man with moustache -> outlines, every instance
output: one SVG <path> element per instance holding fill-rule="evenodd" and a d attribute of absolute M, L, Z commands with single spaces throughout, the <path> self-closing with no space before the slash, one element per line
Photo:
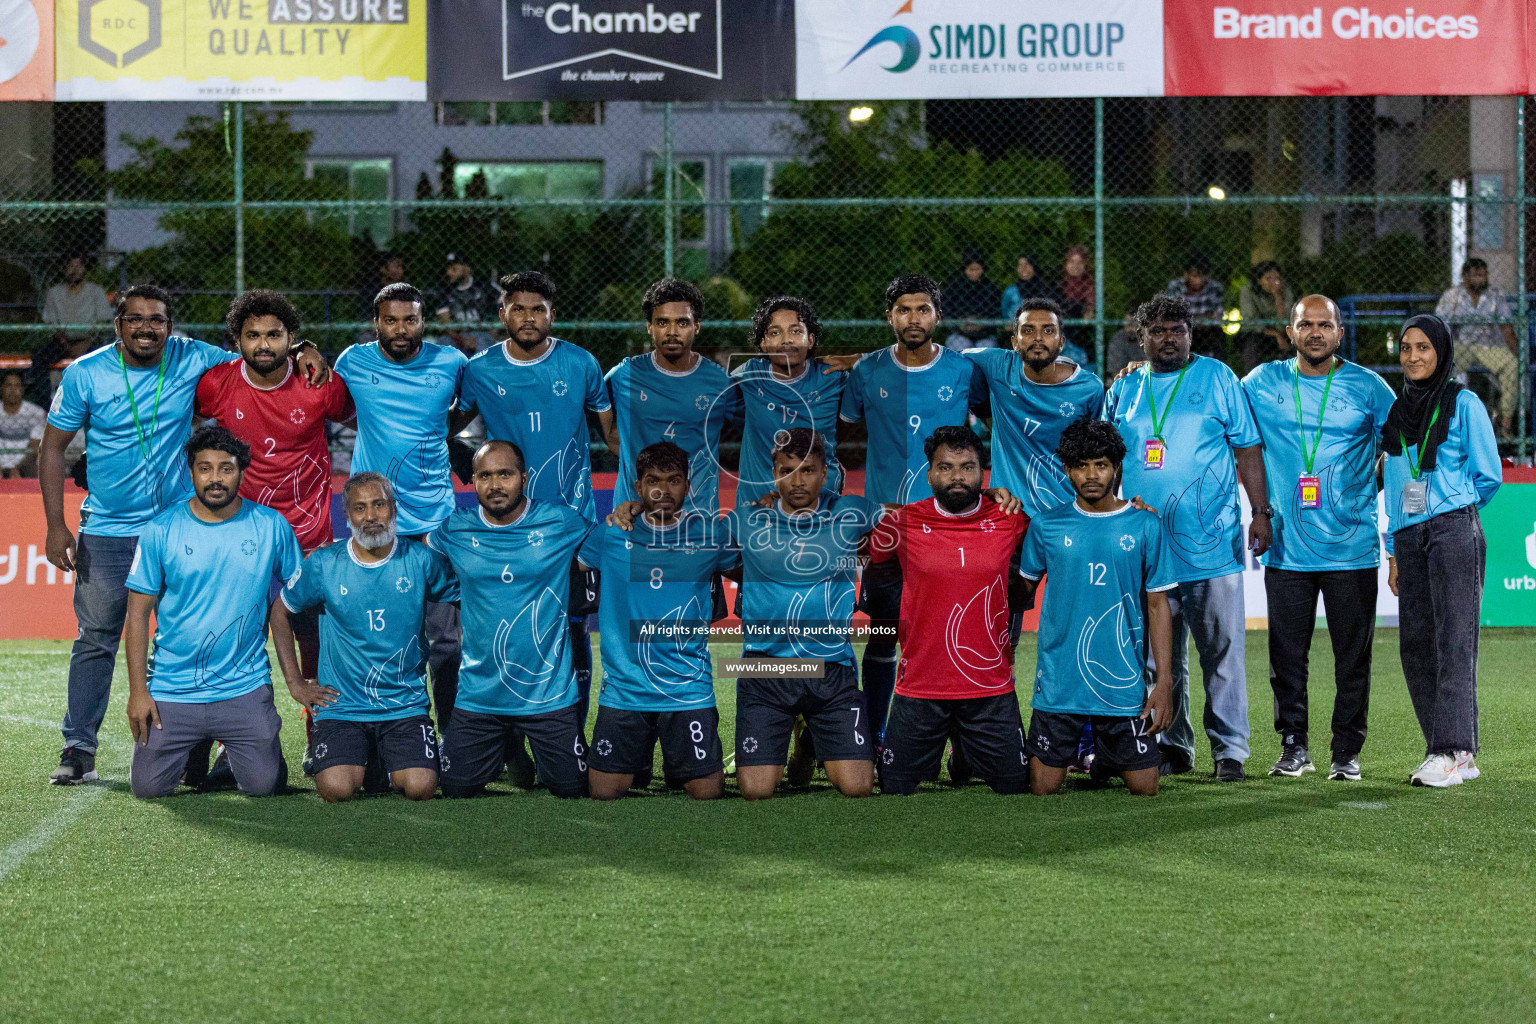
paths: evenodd
<path fill-rule="evenodd" d="M 500 281 L 503 297 L 498 313 L 507 339 L 471 358 L 464 370 L 459 402 L 464 417 L 482 416 L 488 438 L 514 442 L 524 453 L 529 465 L 528 495 L 535 500 L 563 503 L 579 512 L 588 523 L 595 523 L 598 515 L 592 486 L 588 413 L 595 414 L 611 451 L 619 448 L 615 416 L 597 359 L 587 350 L 551 335 L 556 284 L 541 272 L 529 271 L 504 276 Z M 586 597 L 590 582 L 584 574 L 574 571 L 571 580 L 571 649 L 582 691 L 581 711 L 584 722 L 592 667 L 591 645 L 585 625 L 587 615 L 597 609 Z"/>
<path fill-rule="evenodd" d="M 871 564 L 899 561 L 903 579 L 900 618 L 901 663 L 880 757 L 882 792 L 907 795 L 937 776 L 946 741 L 953 735 L 957 752 L 996 793 L 1020 794 L 1029 788 L 1023 726 L 1013 680 L 1013 653 L 1007 644 L 1009 566 L 1025 529 L 1025 517 L 1009 513 L 982 490 L 982 450 L 979 438 L 965 426 L 947 426 L 936 429 L 927 441 L 929 497 L 902 507 L 880 523 L 870 539 Z"/>
<path fill-rule="evenodd" d="M 1359 754 L 1365 741 L 1381 546 L 1377 529 L 1375 469 L 1381 431 L 1397 395 L 1376 373 L 1337 355 L 1343 329 L 1337 305 L 1325 295 L 1308 295 L 1293 306 L 1287 332 L 1298 354 L 1290 360 L 1266 363 L 1254 369 L 1241 383 L 1262 437 L 1269 501 L 1274 507 L 1273 542 L 1262 558 L 1268 609 L 1270 678 L 1275 700 L 1275 726 L 1283 748 L 1269 775 L 1295 777 L 1314 770 L 1308 747 L 1308 661 L 1319 593 L 1322 597 L 1335 663 L 1336 692 L 1332 722 L 1330 780 L 1357 781 L 1361 776 Z"/>
<path fill-rule="evenodd" d="M 966 425 L 972 406 L 984 403 L 988 388 L 977 365 L 934 340 L 941 316 L 942 298 L 938 284 L 924 275 L 902 274 L 886 286 L 885 299 L 888 320 L 896 337 L 891 346 L 862 356 L 850 371 L 839 414 L 843 422 L 865 422 L 869 437 L 864 496 L 875 503 L 902 505 L 931 496 L 926 442 L 938 427 Z M 882 732 L 897 669 L 895 642 L 871 638 L 863 657 L 864 687 L 874 728 Z M 890 629 L 904 603 L 897 565 L 893 560 L 880 568 L 872 565 L 863 582 L 862 600 L 873 624 Z"/>
<path fill-rule="evenodd" d="M 196 386 L 205 372 L 239 356 L 174 333 L 171 294 L 153 285 L 134 285 L 119 294 L 114 321 L 116 342 L 79 358 L 67 368 L 52 403 L 39 454 L 39 481 L 48 528 L 46 546 L 49 563 L 75 575 L 74 610 L 79 629 L 70 657 L 67 708 L 63 723 L 64 749 L 49 782 L 60 786 L 94 780 L 98 730 L 106 712 L 128 600 L 127 579 L 140 533 L 156 515 L 191 496 L 192 486 L 182 446 L 191 431 Z M 77 431 L 87 429 L 86 453 L 90 493 L 83 506 L 79 539 L 68 528 L 64 516 L 65 453 Z M 293 361 L 312 387 L 323 385 L 331 373 L 324 360 L 308 346 Z"/>
<path fill-rule="evenodd" d="M 473 458 L 473 480 L 479 505 L 456 512 L 427 536 L 427 545 L 447 558 L 459 582 L 465 640 L 458 698 L 444 736 L 439 781 L 445 797 L 476 796 L 503 770 L 511 745 L 528 741 L 539 778 L 557 798 L 581 797 L 588 791 L 583 723 L 578 716 L 578 685 L 572 666 L 567 628 L 570 565 L 592 525 L 565 504 L 531 499 L 526 495 L 527 471 L 522 451 L 510 441 L 485 441 Z"/>
<path fill-rule="evenodd" d="M 1237 488 L 1240 479 L 1254 510 L 1247 541 L 1254 555 L 1262 555 L 1270 545 L 1274 509 L 1268 504 L 1260 435 L 1237 376 L 1219 360 L 1190 353 L 1194 317 L 1183 300 L 1162 293 L 1138 308 L 1137 318 L 1148 363 L 1118 379 L 1109 389 L 1102 416 L 1116 426 L 1129 452 L 1123 472 L 1122 495 L 1139 495 L 1160 514 L 1168 543 L 1166 550 L 1178 588 L 1168 592 L 1172 614 L 1173 723 L 1159 735 L 1164 775 L 1190 771 L 1194 762 L 1194 733 L 1189 718 L 1187 640 L 1192 635 L 1199 654 L 1207 695 L 1204 719 L 1219 781 L 1242 781 L 1249 751 L 1247 696 L 1244 656 L 1246 625 L 1242 581 L 1244 555 Z"/>
<path fill-rule="evenodd" d="M 184 447 L 195 495 L 159 513 L 142 532 L 126 584 L 129 591 L 124 630 L 130 691 L 126 711 L 134 741 L 131 792 L 142 800 L 170 795 L 180 784 L 190 750 L 208 740 L 223 742 L 238 787 L 249 796 L 268 796 L 284 784 L 286 773 L 279 736 L 282 721 L 275 708 L 265 643 L 273 580 L 294 580 L 302 560 L 294 532 L 279 512 L 240 497 L 241 477 L 250 464 L 250 450 L 238 437 L 218 426 L 200 429 Z M 295 696 L 307 705 L 316 701 L 318 688 L 301 689 Z M 155 617 L 153 676 L 149 672 L 151 615 Z"/>
<path fill-rule="evenodd" d="M 468 418 L 455 411 L 467 357 L 453 346 L 424 345 L 424 298 L 417 288 L 401 281 L 382 288 L 374 299 L 376 341 L 352 345 L 338 358 L 335 372 L 345 380 L 357 409 L 357 439 L 351 464 L 353 473 L 378 472 L 391 482 L 397 507 L 397 529 L 400 535 L 420 540 L 450 516 L 456 507 L 450 472 L 448 438 L 468 424 Z M 457 688 L 461 635 L 458 610 L 451 605 L 433 602 L 427 607 L 426 623 L 435 712 L 440 730 L 447 727 Z"/>
<path fill-rule="evenodd" d="M 431 799 L 439 779 L 437 738 L 431 721 L 424 652 L 421 643 L 426 603 L 457 601 L 459 588 L 444 558 L 421 543 L 397 536 L 394 497 L 389 481 L 375 472 L 350 476 L 343 490 L 343 502 L 352 538 L 308 555 L 299 574 L 288 582 L 272 612 L 273 641 L 290 692 L 314 714 L 313 754 L 316 791 L 331 803 L 349 800 L 363 787 L 370 757 L 376 757 L 394 789 L 413 801 Z M 295 654 L 289 615 L 320 609 L 322 647 L 318 678 L 303 671 Z"/>

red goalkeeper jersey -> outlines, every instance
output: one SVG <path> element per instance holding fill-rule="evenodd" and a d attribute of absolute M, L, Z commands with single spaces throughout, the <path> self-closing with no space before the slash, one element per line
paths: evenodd
<path fill-rule="evenodd" d="M 965 699 L 1010 692 L 1014 689 L 1012 655 L 1008 647 L 1008 572 L 1029 520 L 1023 514 L 1005 515 L 994 501 L 984 496 L 969 514 L 948 514 L 933 497 L 909 504 L 884 519 L 874 532 L 869 546 L 873 562 L 897 558 L 902 568 L 902 594 L 898 632 L 900 648 L 896 693 L 909 697 L 931 699 Z"/>
<path fill-rule="evenodd" d="M 344 421 L 355 415 L 354 405 L 344 382 L 335 374 L 322 388 L 309 388 L 291 366 L 282 383 L 270 389 L 257 388 L 247 377 L 244 362 L 236 360 L 213 368 L 201 377 L 196 392 L 196 416 L 213 418 L 250 446 L 252 462 L 243 479 L 240 495 L 280 512 L 295 530 L 301 549 L 307 553 L 331 541 L 331 466 L 325 426 L 327 420 Z"/>

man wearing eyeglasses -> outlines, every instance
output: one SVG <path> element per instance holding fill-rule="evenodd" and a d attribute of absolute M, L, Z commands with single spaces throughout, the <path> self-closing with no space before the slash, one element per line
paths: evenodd
<path fill-rule="evenodd" d="M 52 785 L 71 785 L 94 780 L 98 730 L 105 715 L 128 602 L 127 582 L 141 531 L 162 511 L 194 493 L 182 447 L 190 432 L 196 387 L 203 373 L 240 355 L 172 333 L 171 295 L 156 286 L 138 285 L 126 289 L 118 299 L 114 320 L 116 343 L 82 356 L 66 369 L 52 402 L 39 457 L 39 475 L 47 526 L 46 554 L 51 565 L 76 576 L 73 602 L 79 630 L 71 653 L 60 765 L 50 775 Z M 79 538 L 66 525 L 63 504 L 65 450 L 78 430 L 87 429 L 86 455 L 90 493 L 83 506 Z M 316 387 L 330 378 L 327 364 L 311 347 L 297 357 L 298 368 Z"/>
<path fill-rule="evenodd" d="M 1191 771 L 1194 759 L 1194 735 L 1189 716 L 1188 638 L 1193 635 L 1207 694 L 1204 721 L 1219 781 L 1241 781 L 1249 744 L 1245 657 L 1244 552 L 1237 487 L 1240 479 L 1255 510 L 1246 541 L 1256 557 L 1270 547 L 1272 510 L 1268 502 L 1260 435 L 1236 374 L 1218 359 L 1191 354 L 1192 314 L 1185 300 L 1162 293 L 1136 311 L 1147 363 L 1117 379 L 1106 396 L 1102 417 L 1117 426 L 1128 447 L 1120 492 L 1140 496 L 1160 514 L 1176 587 L 1167 593 L 1173 617 L 1172 723 L 1157 738 L 1163 754 L 1162 775 Z"/>

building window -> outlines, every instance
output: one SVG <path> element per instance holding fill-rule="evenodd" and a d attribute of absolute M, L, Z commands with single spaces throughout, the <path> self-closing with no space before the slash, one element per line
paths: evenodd
<path fill-rule="evenodd" d="M 509 102 L 443 102 L 436 104 L 437 123 L 442 126 L 516 126 L 601 125 L 603 117 L 603 103 L 599 101 L 513 101 Z"/>
<path fill-rule="evenodd" d="M 682 277 L 704 277 L 709 273 L 709 209 L 706 203 L 709 197 L 708 161 L 704 158 L 679 157 L 674 160 L 674 195 L 677 203 L 675 236 L 678 248 L 678 271 Z M 662 164 L 653 161 L 650 174 L 650 194 L 653 199 L 665 196 L 665 172 Z"/>
<path fill-rule="evenodd" d="M 392 161 L 388 159 L 338 160 L 314 159 L 307 163 L 307 174 L 312 179 L 332 187 L 338 197 L 353 200 L 390 200 L 392 196 Z M 376 246 L 384 246 L 393 234 L 393 210 L 389 205 L 359 209 L 329 212 L 323 211 L 316 214 L 316 223 L 336 223 L 353 236 L 368 235 Z"/>
<path fill-rule="evenodd" d="M 776 171 L 788 161 L 780 159 L 756 158 L 736 158 L 729 161 L 727 167 L 729 198 L 734 201 L 745 200 L 766 200 L 773 196 L 773 182 Z M 753 205 L 732 202 L 728 221 L 729 243 L 733 248 L 744 243 L 768 217 L 771 209 L 767 204 Z"/>
<path fill-rule="evenodd" d="M 599 161 L 561 162 L 464 162 L 454 165 L 454 190 L 459 197 L 472 196 L 471 181 L 483 173 L 487 194 L 492 197 L 532 201 L 553 200 L 594 200 L 603 198 L 603 163 Z"/>

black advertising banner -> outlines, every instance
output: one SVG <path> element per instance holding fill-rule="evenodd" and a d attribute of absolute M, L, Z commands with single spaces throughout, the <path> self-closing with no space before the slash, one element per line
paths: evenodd
<path fill-rule="evenodd" d="M 434 101 L 478 101 L 560 99 L 678 101 L 719 99 L 753 101 L 793 98 L 795 85 L 794 0 L 429 0 L 428 96 Z"/>

